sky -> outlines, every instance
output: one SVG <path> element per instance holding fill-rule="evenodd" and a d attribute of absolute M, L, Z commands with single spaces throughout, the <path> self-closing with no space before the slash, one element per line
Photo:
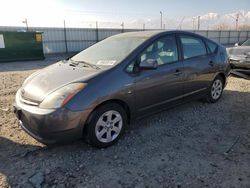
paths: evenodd
<path fill-rule="evenodd" d="M 195 16 L 202 15 L 209 13 L 213 13 L 226 14 L 239 11 L 250 11 L 250 0 L 156 0 L 152 1 L 148 0 L 38 0 L 0 0 L 0 26 L 23 26 L 22 21 L 27 18 L 29 26 L 54 26 L 59 27 L 63 26 L 63 20 L 66 20 L 66 24 L 70 26 L 86 25 L 90 27 L 94 27 L 96 21 L 110 23 L 110 22 L 119 24 L 123 22 L 126 23 L 139 22 L 140 20 L 143 22 L 150 22 L 151 20 L 160 19 L 160 11 L 162 11 L 164 19 L 174 19 L 179 21 L 184 18 L 191 18 Z"/>
<path fill-rule="evenodd" d="M 65 1 L 65 4 L 69 9 L 83 11 L 90 11 L 102 13 L 101 17 L 106 13 L 113 13 L 113 15 L 117 14 L 116 17 L 120 17 L 126 19 L 127 15 L 132 17 L 136 16 L 141 17 L 154 16 L 158 16 L 159 12 L 160 11 L 172 17 L 179 18 L 185 16 L 195 16 L 201 14 L 205 14 L 211 12 L 220 12 L 221 14 L 246 9 L 250 10 L 250 0 L 188 0 L 136 0 L 88 0 L 77 0 L 73 1 Z"/>

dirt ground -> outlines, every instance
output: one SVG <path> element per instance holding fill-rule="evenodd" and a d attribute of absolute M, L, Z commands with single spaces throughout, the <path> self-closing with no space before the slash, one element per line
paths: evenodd
<path fill-rule="evenodd" d="M 12 112 L 12 105 L 15 93 L 26 77 L 34 71 L 64 57 L 53 57 L 46 61 L 24 62 L 0 64 L 0 187 L 78 187 L 139 187 L 226 187 L 250 187 L 250 81 L 230 76 L 229 82 L 220 101 L 215 104 L 211 104 L 195 101 L 149 117 L 133 123 L 126 132 L 119 142 L 115 145 L 106 149 L 96 149 L 80 141 L 66 145 L 59 145 L 51 147 L 47 147 L 30 137 L 19 127 L 15 116 Z"/>

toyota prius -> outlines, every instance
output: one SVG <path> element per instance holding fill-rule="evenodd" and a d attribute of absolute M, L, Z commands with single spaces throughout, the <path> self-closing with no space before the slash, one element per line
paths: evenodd
<path fill-rule="evenodd" d="M 43 143 L 50 144 L 83 138 L 93 146 L 106 147 L 116 143 L 131 121 L 175 106 L 196 99 L 203 99 L 210 103 L 215 103 L 221 98 L 230 70 L 227 54 L 225 48 L 219 44 L 202 36 L 190 32 L 180 31 L 145 31 L 143 32 L 132 32 L 119 34 L 105 39 L 82 51 L 69 59 L 60 61 L 34 73 L 27 78 L 17 92 L 14 107 L 14 111 L 22 128 L 33 137 Z"/>

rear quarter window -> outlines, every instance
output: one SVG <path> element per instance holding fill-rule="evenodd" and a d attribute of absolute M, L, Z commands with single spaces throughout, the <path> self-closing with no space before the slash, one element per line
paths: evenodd
<path fill-rule="evenodd" d="M 215 53 L 217 49 L 217 45 L 214 43 L 206 40 L 206 42 L 208 49 L 209 53 Z"/>

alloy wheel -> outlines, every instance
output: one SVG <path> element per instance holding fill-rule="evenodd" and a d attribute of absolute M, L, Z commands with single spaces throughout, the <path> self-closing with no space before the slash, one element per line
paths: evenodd
<path fill-rule="evenodd" d="M 216 100 L 220 97 L 222 93 L 223 87 L 222 81 L 220 79 L 216 79 L 213 83 L 211 90 L 211 95 L 214 100 Z"/>
<path fill-rule="evenodd" d="M 99 141 L 103 143 L 107 143 L 111 142 L 116 139 L 119 135 L 122 129 L 123 123 L 122 117 L 120 113 L 116 111 L 113 110 L 109 110 L 101 115 L 96 124 L 95 129 L 95 133 L 96 137 Z"/>

